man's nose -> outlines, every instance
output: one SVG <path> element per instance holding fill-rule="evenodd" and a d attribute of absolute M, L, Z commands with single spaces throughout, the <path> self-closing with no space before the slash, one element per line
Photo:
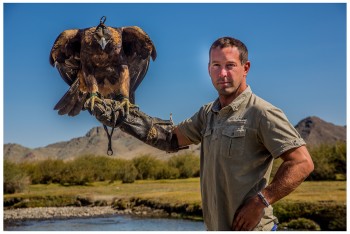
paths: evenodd
<path fill-rule="evenodd" d="M 220 71 L 219 76 L 222 77 L 226 77 L 227 75 L 227 70 L 224 68 L 223 67 Z"/>

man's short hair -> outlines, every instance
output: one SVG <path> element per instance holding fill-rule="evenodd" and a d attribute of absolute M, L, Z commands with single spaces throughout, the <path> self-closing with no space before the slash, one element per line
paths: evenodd
<path fill-rule="evenodd" d="M 210 48 L 209 53 L 209 61 L 210 59 L 210 54 L 212 50 L 213 49 L 218 47 L 222 49 L 222 48 L 231 47 L 236 47 L 238 50 L 240 54 L 239 58 L 242 65 L 246 63 L 248 60 L 248 50 L 244 43 L 237 39 L 230 37 L 222 37 L 213 42 L 213 43 Z"/>

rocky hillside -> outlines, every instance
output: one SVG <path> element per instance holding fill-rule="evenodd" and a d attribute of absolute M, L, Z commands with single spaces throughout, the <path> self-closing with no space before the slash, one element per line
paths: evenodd
<path fill-rule="evenodd" d="M 81 155 L 91 154 L 96 155 L 107 155 L 107 147 L 108 143 L 107 136 L 103 128 L 104 127 L 94 127 L 85 136 L 71 139 L 71 140 L 48 145 L 47 146 L 33 149 L 27 148 L 17 144 L 4 144 L 4 158 L 13 161 L 40 160 L 50 158 L 68 160 Z M 342 126 L 337 126 L 331 123 L 326 122 L 317 117 L 309 117 L 300 121 L 295 127 L 308 144 L 309 145 L 317 145 L 321 143 L 333 143 L 337 141 L 346 141 L 346 127 Z M 133 137 L 117 129 L 114 132 L 112 140 L 112 145 L 114 153 L 112 157 L 124 158 L 128 159 L 142 155 L 149 154 L 162 159 L 166 159 L 174 155 L 162 151 L 145 144 Z M 178 152 L 182 154 L 185 152 L 193 153 L 199 155 L 200 145 L 192 145 L 189 150 Z"/>
<path fill-rule="evenodd" d="M 324 143 L 332 144 L 338 141 L 346 142 L 346 126 L 338 126 L 331 123 L 325 121 L 317 117 L 313 116 L 314 117 L 309 117 L 302 120 L 295 126 L 296 130 L 300 133 L 304 140 L 310 145 L 318 145 Z"/>
<path fill-rule="evenodd" d="M 78 156 L 90 154 L 95 155 L 107 155 L 108 139 L 103 127 L 94 127 L 83 137 L 74 138 L 68 141 L 60 142 L 48 145 L 47 146 L 33 149 L 27 148 L 17 144 L 4 144 L 4 158 L 17 162 L 25 160 L 40 160 L 50 158 L 68 160 Z M 137 156 L 149 154 L 162 159 L 166 159 L 176 154 L 177 153 L 167 153 L 150 146 L 127 134 L 118 129 L 115 128 L 112 139 L 113 157 L 129 159 Z M 186 152 L 192 152 L 199 155 L 199 146 L 193 146 L 188 150 L 179 152 L 181 153 Z"/>

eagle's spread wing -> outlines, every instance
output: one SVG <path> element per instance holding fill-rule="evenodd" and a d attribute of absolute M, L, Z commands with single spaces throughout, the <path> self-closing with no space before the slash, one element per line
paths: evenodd
<path fill-rule="evenodd" d="M 149 66 L 150 58 L 156 60 L 156 52 L 154 44 L 146 33 L 141 28 L 134 26 L 130 27 L 114 28 L 104 25 L 106 18 L 104 15 L 100 20 L 100 24 L 96 27 L 81 29 L 66 30 L 59 35 L 54 43 L 50 53 L 50 64 L 57 68 L 62 78 L 70 87 L 54 108 L 61 115 L 67 114 L 71 116 L 76 116 L 81 111 L 84 106 L 85 102 L 90 101 L 90 109 L 94 109 L 95 102 L 106 104 L 105 96 L 111 99 L 124 98 L 119 106 L 125 106 L 127 116 L 130 109 L 135 101 L 135 91 L 146 75 Z M 108 152 L 113 152 L 111 149 L 111 137 L 105 126 L 105 129 L 109 137 L 109 147 Z"/>
<path fill-rule="evenodd" d="M 67 30 L 63 32 L 57 37 L 51 50 L 49 60 L 51 65 L 57 68 L 62 78 L 70 87 L 70 88 L 55 106 L 54 109 L 59 111 L 58 113 L 61 115 L 67 114 L 70 116 L 74 116 L 78 114 L 82 108 L 86 100 L 87 94 L 80 89 L 80 83 L 79 76 L 81 76 L 81 64 L 80 60 L 81 38 L 81 30 L 75 29 Z"/>
<path fill-rule="evenodd" d="M 77 78 L 77 74 L 80 68 L 80 47 L 81 34 L 78 29 L 73 29 L 71 30 L 67 30 L 63 32 L 59 35 L 55 41 L 51 50 L 49 60 L 51 65 L 57 68 L 62 78 L 68 85 L 72 85 L 76 78 Z"/>
<path fill-rule="evenodd" d="M 58 36 L 50 52 L 50 64 L 57 68 L 62 78 L 71 87 L 54 107 L 60 115 L 66 114 L 73 116 L 78 115 L 87 99 L 91 98 L 91 107 L 92 109 L 95 101 L 103 102 L 103 98 L 107 97 L 113 99 L 123 97 L 123 101 L 121 105 L 125 106 L 127 114 L 131 103 L 135 103 L 135 91 L 146 75 L 151 57 L 154 61 L 156 57 L 155 46 L 147 34 L 140 28 L 135 26 L 118 28 L 106 27 L 101 17 L 100 25 L 91 28 L 66 30 Z"/>
<path fill-rule="evenodd" d="M 154 62 L 157 56 L 155 47 L 149 36 L 140 28 L 136 26 L 132 26 L 130 27 L 122 27 L 122 46 L 127 62 L 128 68 L 129 66 L 130 81 L 129 98 L 131 103 L 135 103 L 135 92 L 137 88 L 144 78 L 147 72 L 149 66 L 150 58 L 151 56 Z"/>

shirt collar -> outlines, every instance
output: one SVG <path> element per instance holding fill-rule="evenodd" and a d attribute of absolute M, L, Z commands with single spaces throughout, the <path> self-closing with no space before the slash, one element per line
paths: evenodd
<path fill-rule="evenodd" d="M 252 92 L 252 91 L 249 85 L 248 85 L 246 89 L 236 98 L 227 106 L 232 108 L 231 109 L 234 111 L 238 110 L 238 108 L 245 100 L 251 96 Z M 214 102 L 212 107 L 212 111 L 215 112 L 219 112 L 221 108 L 220 102 L 218 97 Z"/>

